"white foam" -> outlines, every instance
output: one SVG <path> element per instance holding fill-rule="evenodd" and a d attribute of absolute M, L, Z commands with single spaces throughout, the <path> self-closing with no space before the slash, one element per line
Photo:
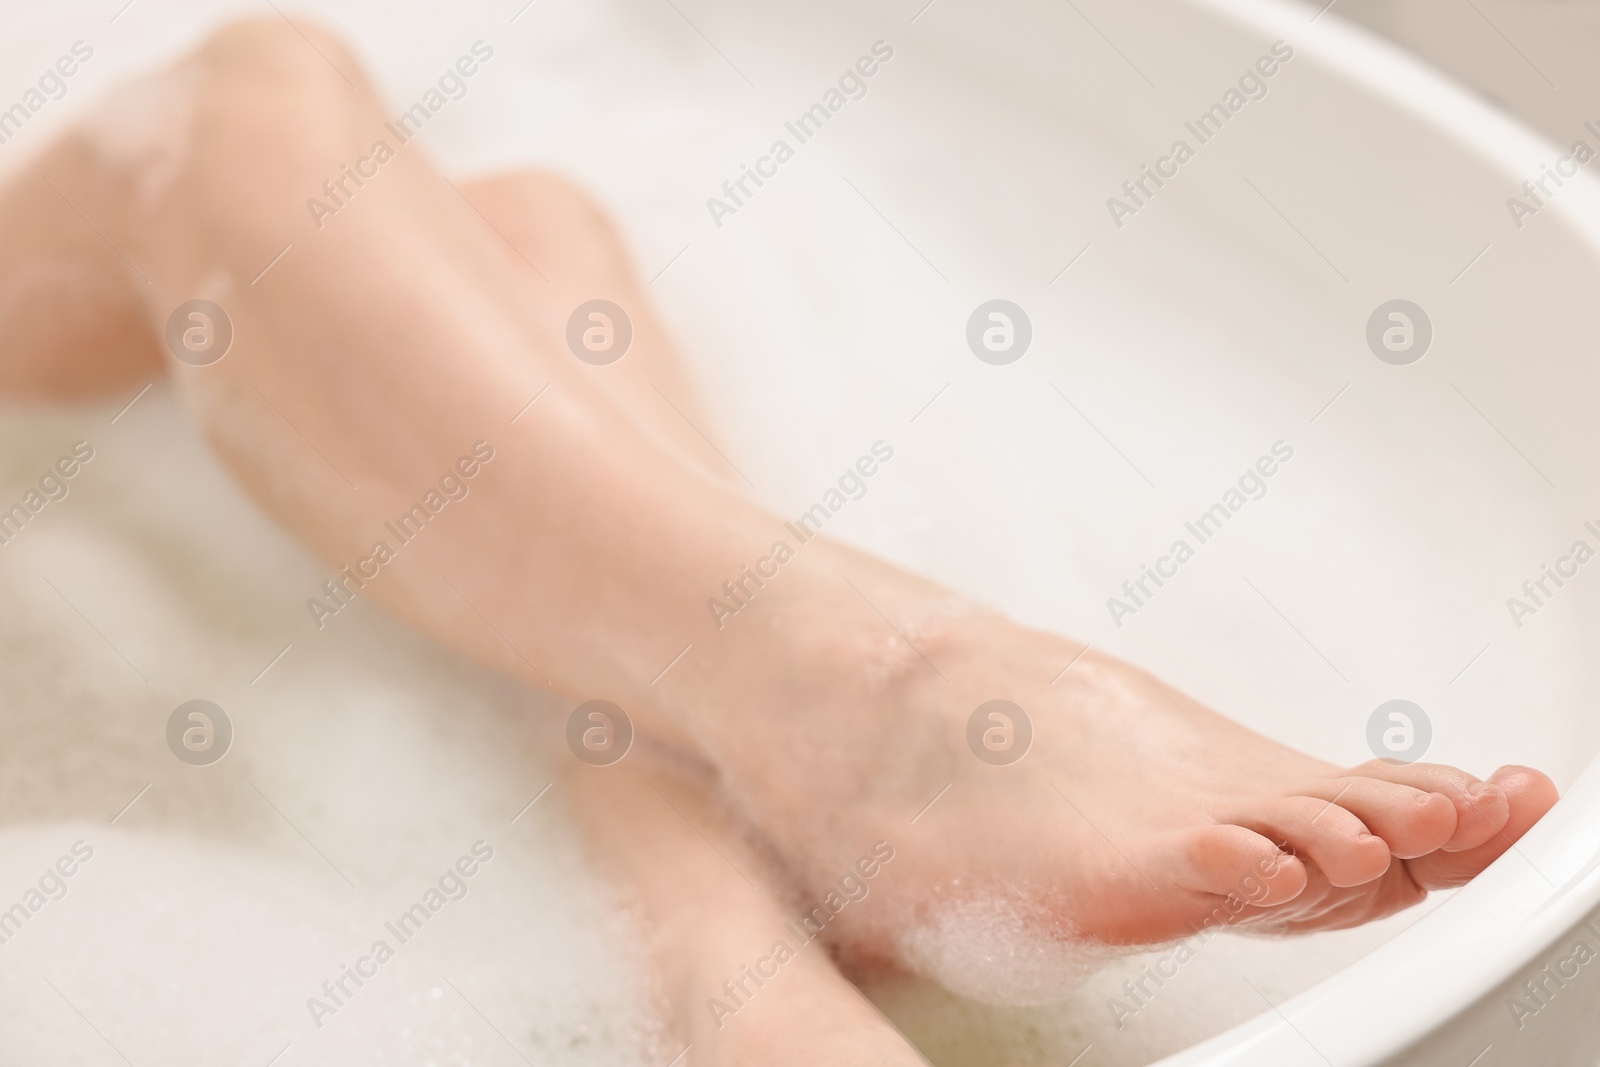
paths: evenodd
<path fill-rule="evenodd" d="M 1050 928 L 1050 924 L 1015 901 L 986 897 L 946 906 L 902 938 L 899 948 L 908 968 L 955 993 L 981 1003 L 1011 1007 L 1030 1007 L 1058 1004 L 1070 998 L 1090 975 L 1121 954 Z"/>
<path fill-rule="evenodd" d="M 56 857 L 81 838 L 97 851 L 54 900 L 0 946 L 0 1059 L 32 1063 L 105 1053 L 74 1007 L 134 1062 L 266 1062 L 288 1044 L 284 1063 L 482 1064 L 523 1055 L 597 1064 L 666 1062 L 623 918 L 584 864 L 555 790 L 514 824 L 510 821 L 553 777 L 548 753 L 561 743 L 559 716 L 539 698 L 457 661 L 365 608 L 317 633 L 303 610 L 320 570 L 232 489 L 161 384 L 112 427 L 118 404 L 58 414 L 14 414 L 0 422 L 5 447 L 4 496 L 16 496 L 72 439 L 91 439 L 97 456 L 0 554 L 0 588 L 13 609 L 0 617 L 0 641 L 8 671 L 6 770 L 0 788 L 10 825 L 0 830 L 0 909 L 19 899 Z M 306 1002 L 379 939 L 396 940 L 384 927 L 437 883 L 440 872 L 481 838 L 496 851 L 454 900 L 320 1028 Z M 165 749 L 164 722 L 176 704 L 200 696 L 223 705 L 237 730 L 233 751 L 211 767 L 184 766 Z M 291 649 L 252 685 L 286 642 Z"/>

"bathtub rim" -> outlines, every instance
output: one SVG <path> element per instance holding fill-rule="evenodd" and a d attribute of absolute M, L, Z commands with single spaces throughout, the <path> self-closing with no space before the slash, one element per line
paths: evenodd
<path fill-rule="evenodd" d="M 1299 994 L 1189 1048 L 1157 1060 L 1150 1067 L 1282 1066 L 1285 1040 L 1315 1054 L 1305 1062 L 1323 1063 L 1322 1053 L 1301 1031 L 1324 1028 L 1342 1039 L 1335 1056 L 1341 1067 L 1373 1067 L 1405 1053 L 1542 955 L 1600 905 L 1600 754 L 1596 754 L 1552 811 L 1484 874 L 1454 893 L 1452 915 L 1482 904 L 1494 905 L 1502 921 L 1473 947 L 1480 952 L 1467 967 L 1459 954 L 1426 939 L 1430 931 L 1460 923 L 1431 912 L 1378 948 Z M 1308 60 L 1452 141 L 1516 185 L 1565 151 L 1409 52 L 1321 6 L 1297 0 L 1190 0 L 1191 5 L 1208 11 L 1239 28 L 1287 40 Z M 1568 228 L 1600 261 L 1600 181 L 1582 170 L 1564 186 L 1562 197 L 1548 203 L 1556 225 Z M 1523 869 L 1540 870 L 1525 854 L 1530 850 L 1575 872 L 1552 890 Z M 1372 1026 L 1349 1027 L 1349 1019 L 1371 1020 Z"/>

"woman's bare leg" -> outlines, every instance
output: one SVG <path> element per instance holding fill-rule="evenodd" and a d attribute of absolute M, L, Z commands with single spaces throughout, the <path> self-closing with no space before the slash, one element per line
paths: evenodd
<path fill-rule="evenodd" d="M 690 1046 L 685 1062 L 692 1065 L 830 1065 L 834 1067 L 922 1064 L 926 1062 L 835 968 L 824 937 L 817 939 L 798 921 L 811 903 L 800 897 L 792 908 L 765 887 L 773 882 L 771 865 L 747 842 L 735 821 L 712 799 L 714 782 L 672 762 L 637 753 L 608 768 L 574 764 L 565 784 L 594 856 L 625 888 L 643 923 L 647 946 L 681 1047 Z M 864 881 L 868 894 L 851 907 L 871 907 L 873 880 Z M 875 879 L 892 878 L 892 864 L 879 870 Z"/>
<path fill-rule="evenodd" d="M 928 582 L 818 538 L 806 543 L 628 417 L 552 330 L 572 309 L 548 304 L 508 260 L 505 240 L 411 147 L 402 147 L 319 229 L 304 205 L 340 167 L 373 153 L 386 118 L 366 89 L 352 89 L 318 51 L 356 78 L 353 59 L 323 36 L 315 49 L 277 22 L 230 27 L 148 93 L 185 102 L 169 119 L 166 184 L 134 195 L 143 166 L 83 135 L 67 140 L 41 167 L 151 280 L 143 293 L 152 325 L 197 296 L 227 307 L 237 340 L 220 363 L 173 368 L 214 444 L 256 496 L 333 563 L 369 575 L 348 594 L 382 603 L 455 646 L 576 697 L 615 699 L 650 733 L 698 751 L 720 770 L 724 787 L 813 890 L 880 838 L 898 850 L 898 877 L 868 921 L 852 929 L 856 952 L 898 957 L 960 985 L 959 952 L 946 943 L 971 915 L 1017 944 L 1141 943 L 1184 934 L 1230 898 L 1251 898 L 1229 918 L 1287 930 L 1366 922 L 1475 875 L 1555 800 L 1542 774 L 1508 767 L 1484 782 L 1450 767 L 1376 764 L 1345 771 L 1252 734 L 1129 666 L 1091 652 L 1052 686 L 1080 646 L 988 615 Z M 980 761 L 965 743 L 972 710 L 999 696 L 1024 706 L 1037 729 L 1028 758 L 1005 768 Z M 494 452 L 463 501 L 444 507 L 378 567 L 373 546 L 479 441 Z M 783 541 L 792 556 L 758 588 L 741 571 Z M 744 583 L 739 613 L 716 620 L 707 606 L 734 579 Z M 641 325 L 652 320 L 632 284 L 617 301 Z M 646 324 L 629 359 L 667 342 Z M 1036 999 L 1052 990 L 996 988 L 996 994 Z M 294 248 L 261 279 L 255 276 L 288 243 Z"/>
<path fill-rule="evenodd" d="M 520 279 L 527 299 L 517 309 L 540 336 L 562 338 L 573 308 L 599 298 L 631 306 L 635 337 L 624 358 L 604 366 L 585 365 L 568 355 L 565 369 L 575 372 L 610 397 L 619 416 L 712 477 L 733 478 L 725 457 L 707 435 L 716 433 L 698 402 L 693 387 L 653 314 L 637 315 L 641 298 L 622 239 L 592 199 L 570 183 L 548 173 L 524 168 L 457 184 L 465 197 L 504 240 L 504 269 Z"/>
<path fill-rule="evenodd" d="M 25 398 L 68 398 L 110 391 L 150 380 L 162 372 L 162 361 L 140 288 L 146 283 L 50 183 L 43 168 L 27 168 L 0 185 L 0 359 L 0 394 Z"/>
<path fill-rule="evenodd" d="M 648 963 L 656 973 L 671 1028 L 686 1048 L 679 1062 L 688 1067 L 917 1064 L 926 1062 L 837 970 L 824 939 L 803 938 L 790 924 L 801 912 L 761 885 L 774 882 L 771 867 L 714 799 L 703 767 L 643 750 L 616 766 L 598 768 L 571 761 L 562 789 L 593 857 L 614 878 L 642 924 Z M 11 227 L 13 249 L 30 243 L 53 249 L 44 271 L 17 256 L 8 264 L 19 276 L 0 282 L 0 293 L 13 293 L 13 323 L 38 331 L 1 358 L 0 396 L 57 401 L 98 394 L 165 371 L 132 278 L 107 259 L 118 255 L 108 244 L 74 240 L 73 224 L 54 208 L 71 209 L 36 172 L 0 191 L 0 233 Z M 572 278 L 588 276 L 583 299 L 606 293 L 606 274 L 620 263 L 615 236 L 575 189 L 542 172 L 519 172 L 461 185 L 464 196 L 540 263 L 565 265 Z M 678 368 L 665 360 L 636 361 L 628 380 L 601 385 L 617 409 L 692 455 L 707 442 L 687 436 L 648 401 L 648 392 L 662 385 L 682 393 L 681 406 L 694 410 Z M 599 250 L 606 258 L 588 262 L 573 254 Z M 70 232 L 64 246 L 51 238 L 63 224 Z M 30 213 L 22 220 L 3 214 L 8 209 Z M 51 315 L 71 314 L 44 329 Z"/>

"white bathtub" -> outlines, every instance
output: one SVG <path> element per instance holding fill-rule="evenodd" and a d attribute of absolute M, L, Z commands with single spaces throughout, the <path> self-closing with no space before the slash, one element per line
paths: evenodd
<path fill-rule="evenodd" d="M 1555 809 L 1501 861 L 1439 909 L 1357 962 L 1259 1018 L 1161 1062 L 1173 1065 L 1226 1064 L 1529 1064 L 1587 1067 L 1600 1058 L 1600 873 L 1600 762 L 1593 759 L 1592 733 L 1581 730 L 1577 759 L 1587 765 Z M 1459 376 L 1486 364 L 1524 371 L 1521 386 L 1504 380 L 1501 412 L 1527 404 L 1522 449 L 1543 447 L 1557 464 L 1564 444 L 1577 444 L 1589 397 L 1580 371 L 1556 392 L 1536 383 L 1545 372 L 1565 377 L 1580 364 L 1591 333 L 1583 319 L 1566 317 L 1518 344 L 1480 336 L 1547 311 L 1527 290 L 1563 293 L 1571 313 L 1593 305 L 1594 257 L 1600 249 L 1600 187 L 1586 171 L 1556 185 L 1557 196 L 1534 198 L 1518 187 L 1541 176 L 1579 140 L 1600 150 L 1600 133 L 1575 123 L 1560 142 L 1545 140 L 1391 45 L 1304 5 L 1258 0 L 1216 0 L 1203 5 L 1251 31 L 1303 41 L 1308 58 L 1394 109 L 1395 120 L 1454 142 L 1453 151 L 1417 153 L 1395 162 L 1407 169 L 1467 168 L 1451 157 L 1466 156 L 1500 191 L 1471 210 L 1417 201 L 1440 229 L 1439 246 L 1455 231 L 1481 235 L 1490 249 L 1507 255 L 1506 271 L 1523 283 L 1507 285 L 1502 272 L 1478 296 L 1485 304 L 1459 316 L 1445 359 L 1460 360 Z M 1594 456 L 1577 448 L 1550 492 L 1578 519 L 1591 515 Z M 1591 718 L 1588 702 L 1537 714 L 1507 713 L 1525 728 L 1566 736 L 1570 722 Z M 1496 641 L 1519 636 L 1510 610 L 1502 609 Z M 1562 248 L 1529 247 L 1540 223 Z M 1409 291 L 1432 288 L 1427 274 L 1416 275 Z M 1508 196 L 1540 212 L 1512 211 Z M 1343 211 L 1320 213 L 1336 225 Z M 1393 286 L 1406 286 L 1403 274 L 1389 276 Z"/>
<path fill-rule="evenodd" d="M 1417 701 L 1433 720 L 1432 757 L 1484 772 L 1505 761 L 1549 769 L 1567 796 L 1511 854 L 1465 890 L 1373 927 L 1290 942 L 1216 940 L 1120 1029 L 1105 1002 L 1157 952 L 1108 970 L 1064 1007 L 983 1010 L 907 982 L 871 992 L 937 1063 L 1294 1064 L 1593 1064 L 1597 962 L 1517 1027 L 1507 991 L 1566 956 L 1570 932 L 1600 901 L 1600 731 L 1585 640 L 1600 621 L 1587 570 L 1517 629 L 1504 601 L 1579 536 L 1600 482 L 1585 419 L 1600 371 L 1586 359 L 1600 197 L 1579 177 L 1518 231 L 1504 199 L 1561 154 L 1330 14 L 1281 3 L 772 5 L 538 2 L 445 11 L 361 3 L 328 5 L 323 18 L 349 31 L 398 105 L 478 37 L 497 49 L 471 94 L 428 130 L 429 147 L 454 170 L 549 160 L 589 181 L 618 213 L 741 468 L 772 506 L 791 512 L 876 438 L 895 444 L 895 474 L 836 521 L 838 534 L 1143 665 L 1258 729 L 1342 763 L 1366 760 L 1368 715 L 1393 696 Z M 22 938 L 0 947 L 0 1058 L 105 1057 L 104 1039 L 139 1064 L 214 1052 L 220 1062 L 351 1063 L 378 1041 L 393 1062 L 519 1062 L 511 1049 L 593 1063 L 665 1063 L 626 962 L 626 935 L 610 928 L 553 803 L 508 821 L 547 780 L 560 737 L 536 699 L 451 660 L 366 612 L 328 641 L 301 641 L 318 567 L 263 524 L 203 456 L 158 388 L 112 425 L 116 408 L 6 417 L 5 491 L 21 488 L 64 439 L 103 440 L 103 467 L 0 557 L 0 584 L 32 613 L 0 619 L 13 685 L 2 898 L 77 836 L 95 837 L 106 862 Z M 487 835 L 506 862 L 391 982 L 321 1029 L 309 1025 L 303 1002 L 369 930 L 467 844 Z M 0 57 L 25 73 L 84 36 L 98 56 L 48 118 L 58 125 L 116 75 L 199 36 L 221 13 L 191 2 L 142 0 L 109 23 L 40 10 Z M 1296 451 L 1272 486 L 1129 622 L 1116 626 L 1105 601 L 1278 439 Z M 1281 37 L 1295 57 L 1119 229 L 1105 205 Z M 896 54 L 823 130 L 718 227 L 706 204 L 879 39 Z M 226 704 L 239 726 L 238 750 L 212 769 L 178 766 L 159 739 L 172 706 L 197 695 Z M 1394 367 L 1366 348 L 1368 314 L 1394 297 L 1424 306 L 1435 336 L 1422 361 Z M 1028 310 L 1031 350 L 1008 367 L 980 362 L 963 339 L 972 309 L 999 296 Z M 126 661 L 78 622 L 38 577 L 49 577 Z"/>

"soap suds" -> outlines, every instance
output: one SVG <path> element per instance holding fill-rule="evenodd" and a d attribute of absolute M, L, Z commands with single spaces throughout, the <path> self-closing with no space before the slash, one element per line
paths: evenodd
<path fill-rule="evenodd" d="M 901 954 L 911 970 L 966 998 L 995 1006 L 1032 1007 L 1058 1003 L 1068 998 L 1094 971 L 1121 954 L 1108 946 L 1068 936 L 1021 900 L 991 895 L 940 904 L 929 919 L 911 929 L 900 941 Z"/>

